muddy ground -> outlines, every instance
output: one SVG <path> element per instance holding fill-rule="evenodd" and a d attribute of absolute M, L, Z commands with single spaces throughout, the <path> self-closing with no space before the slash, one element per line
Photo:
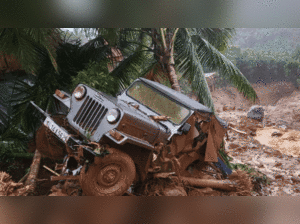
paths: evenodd
<path fill-rule="evenodd" d="M 253 104 L 247 100 L 234 87 L 217 88 L 212 94 L 218 116 L 230 123 L 233 128 L 243 131 L 248 134 L 244 134 L 229 130 L 228 137 L 225 146 L 226 151 L 232 159 L 232 163 L 242 171 L 238 171 L 238 178 L 234 179 L 242 182 L 244 188 L 237 192 L 233 192 L 217 191 L 210 188 L 199 189 L 199 188 L 183 185 L 175 179 L 162 179 L 151 180 L 145 185 L 134 191 L 131 189 L 123 195 L 141 195 L 158 196 L 162 195 L 215 196 L 225 195 L 280 196 L 290 195 L 295 196 L 300 194 L 300 119 L 300 91 L 294 87 L 291 83 L 283 82 L 276 82 L 267 84 L 261 83 L 253 85 L 259 97 L 259 103 L 265 110 L 265 117 L 263 121 L 259 122 L 247 118 L 247 111 Z M 38 183 L 36 191 L 28 195 L 48 195 L 52 193 L 51 187 L 59 182 L 50 182 L 50 176 L 54 175 L 41 166 L 38 178 Z M 6 182 L 18 182 L 24 174 L 26 168 L 30 167 L 30 161 L 15 161 L 15 170 L 9 172 L 12 176 L 11 180 L 6 176 L 0 177 L 0 181 L 6 178 Z M 197 176 L 203 179 L 216 179 L 215 174 L 209 170 L 199 170 L 195 164 L 194 166 L 190 167 L 186 174 L 188 176 Z M 43 159 L 41 165 L 45 164 L 53 170 L 56 162 L 48 159 Z M 25 186 L 14 186 L 14 192 L 20 192 L 16 189 L 21 189 Z M 58 191 L 57 195 L 66 195 L 66 192 Z M 82 195 L 81 191 L 77 191 L 72 195 Z M 7 167 L 2 167 L 2 171 L 7 171 Z"/>
<path fill-rule="evenodd" d="M 220 117 L 230 123 L 239 130 L 245 131 L 248 133 L 255 133 L 255 135 L 245 135 L 232 131 L 229 132 L 229 139 L 226 144 L 227 154 L 233 158 L 232 163 L 239 163 L 247 165 L 250 169 L 252 168 L 266 175 L 271 183 L 267 186 L 261 186 L 261 191 L 253 192 L 253 195 L 257 195 L 284 196 L 288 195 L 293 196 L 300 195 L 300 190 L 299 186 L 300 180 L 300 101 L 300 91 L 294 87 L 291 83 L 281 82 L 267 84 L 257 84 L 253 85 L 260 99 L 260 104 L 265 110 L 265 117 L 263 122 L 257 122 L 246 118 L 247 110 L 252 106 L 244 97 L 231 87 L 220 89 L 213 93 L 216 107 Z"/>

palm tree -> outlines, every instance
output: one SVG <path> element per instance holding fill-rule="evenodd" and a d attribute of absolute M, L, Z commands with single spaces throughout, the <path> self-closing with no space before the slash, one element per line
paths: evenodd
<path fill-rule="evenodd" d="M 181 91 L 178 81 L 178 77 L 181 76 L 188 79 L 191 84 L 192 89 L 198 98 L 199 102 L 209 107 L 214 111 L 213 101 L 204 76 L 203 67 L 212 71 L 217 71 L 223 77 L 227 79 L 241 92 L 247 97 L 253 101 L 257 100 L 257 96 L 251 85 L 245 77 L 234 64 L 223 55 L 219 50 L 224 50 L 227 46 L 230 39 L 234 33 L 234 29 L 188 28 L 148 28 L 126 29 L 83 29 L 88 34 L 97 34 L 103 36 L 111 45 L 116 46 L 121 50 L 124 55 L 124 59 L 110 74 L 119 78 L 119 83 L 123 88 L 129 84 L 132 77 L 138 77 L 145 76 L 151 80 L 160 81 L 167 80 L 175 91 Z"/>
<path fill-rule="evenodd" d="M 28 142 L 30 138 L 23 128 L 23 124 L 15 122 L 15 118 L 20 118 L 14 115 L 14 107 L 17 101 L 20 101 L 26 94 L 26 88 L 21 92 L 17 91 L 20 79 L 26 80 L 31 74 L 36 73 L 39 67 L 39 63 L 40 59 L 46 56 L 50 58 L 52 66 L 57 69 L 55 57 L 55 49 L 60 41 L 60 30 L 52 28 L 39 29 L 27 28 L 0 28 L 0 62 L 1 78 L 0 87 L 1 91 L 0 98 L 0 131 L 1 159 L 5 155 L 11 154 L 16 155 L 24 150 L 26 152 Z"/>
<path fill-rule="evenodd" d="M 86 68 L 91 61 L 100 61 L 111 53 L 109 46 L 104 44 L 104 39 L 100 36 L 81 46 L 80 40 L 71 40 L 61 32 L 58 43 L 50 55 L 49 48 L 38 44 L 32 39 L 27 42 L 35 44 L 26 46 L 22 40 L 18 41 L 24 44 L 24 46 L 11 46 L 17 48 L 13 52 L 20 56 L 19 58 L 23 69 L 8 73 L 2 76 L 1 89 L 2 93 L 0 96 L 0 144 L 3 143 L 1 149 L 4 151 L 13 151 L 13 149 L 26 150 L 28 141 L 33 138 L 39 124 L 39 119 L 38 114 L 30 104 L 30 101 L 34 101 L 41 108 L 46 111 L 52 112 L 53 99 L 52 96 L 56 89 L 61 89 L 70 92 L 72 85 L 72 77 L 76 77 L 78 72 Z M 26 53 L 31 48 L 38 56 L 38 60 L 34 61 L 35 57 L 28 59 L 22 58 Z M 3 47 L 2 53 L 9 52 Z M 9 45 L 1 42 L 4 47 Z M 55 54 L 55 58 L 51 57 Z M 30 72 L 34 70 L 34 74 Z"/>
<path fill-rule="evenodd" d="M 12 58 L 15 62 L 20 64 L 22 69 L 29 73 L 35 73 L 39 66 L 39 59 L 44 52 L 39 51 L 43 48 L 46 50 L 46 54 L 48 54 L 55 69 L 57 69 L 55 58 L 56 58 L 55 50 L 60 41 L 61 30 L 56 28 L 0 28 L 0 53 L 2 57 L 2 61 L 6 61 Z"/>

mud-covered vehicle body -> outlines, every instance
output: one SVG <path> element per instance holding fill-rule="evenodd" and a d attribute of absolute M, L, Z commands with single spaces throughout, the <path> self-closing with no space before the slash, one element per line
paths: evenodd
<path fill-rule="evenodd" d="M 78 179 L 85 195 L 121 195 L 129 188 L 132 183 L 145 181 L 148 176 L 164 177 L 171 175 L 182 176 L 190 164 L 198 160 L 205 162 L 213 162 L 226 174 L 231 172 L 222 161 L 218 152 L 226 131 L 226 123 L 214 115 L 210 109 L 186 96 L 163 85 L 140 77 L 132 83 L 129 87 L 115 98 L 81 83 L 76 87 L 73 93 L 69 95 L 62 91 L 57 90 L 54 96 L 57 102 L 57 110 L 61 115 L 48 115 L 32 102 L 35 107 L 43 113 L 46 117 L 37 135 L 37 149 L 48 156 L 65 155 L 64 163 L 56 168 L 61 171 L 61 176 L 52 179 Z M 50 146 L 53 141 L 49 140 L 49 133 L 62 143 Z M 47 136 L 48 145 L 41 141 Z"/>

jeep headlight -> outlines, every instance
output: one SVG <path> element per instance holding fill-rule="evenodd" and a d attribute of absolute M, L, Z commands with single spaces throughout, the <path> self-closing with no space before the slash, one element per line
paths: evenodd
<path fill-rule="evenodd" d="M 120 111 L 117 109 L 110 109 L 108 112 L 107 116 L 106 118 L 109 123 L 114 123 L 118 121 L 120 117 Z"/>
<path fill-rule="evenodd" d="M 84 86 L 80 85 L 76 87 L 73 93 L 74 93 L 75 98 L 78 100 L 82 99 L 85 95 L 86 94 L 86 90 Z"/>

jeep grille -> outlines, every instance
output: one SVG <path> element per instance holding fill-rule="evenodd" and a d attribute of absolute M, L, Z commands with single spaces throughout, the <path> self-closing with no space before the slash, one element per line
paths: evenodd
<path fill-rule="evenodd" d="M 88 96 L 80 108 L 78 112 L 74 118 L 73 121 L 83 129 L 88 130 L 92 135 L 99 125 L 101 121 L 107 112 L 107 108 L 106 108 L 98 102 L 90 97 Z"/>

